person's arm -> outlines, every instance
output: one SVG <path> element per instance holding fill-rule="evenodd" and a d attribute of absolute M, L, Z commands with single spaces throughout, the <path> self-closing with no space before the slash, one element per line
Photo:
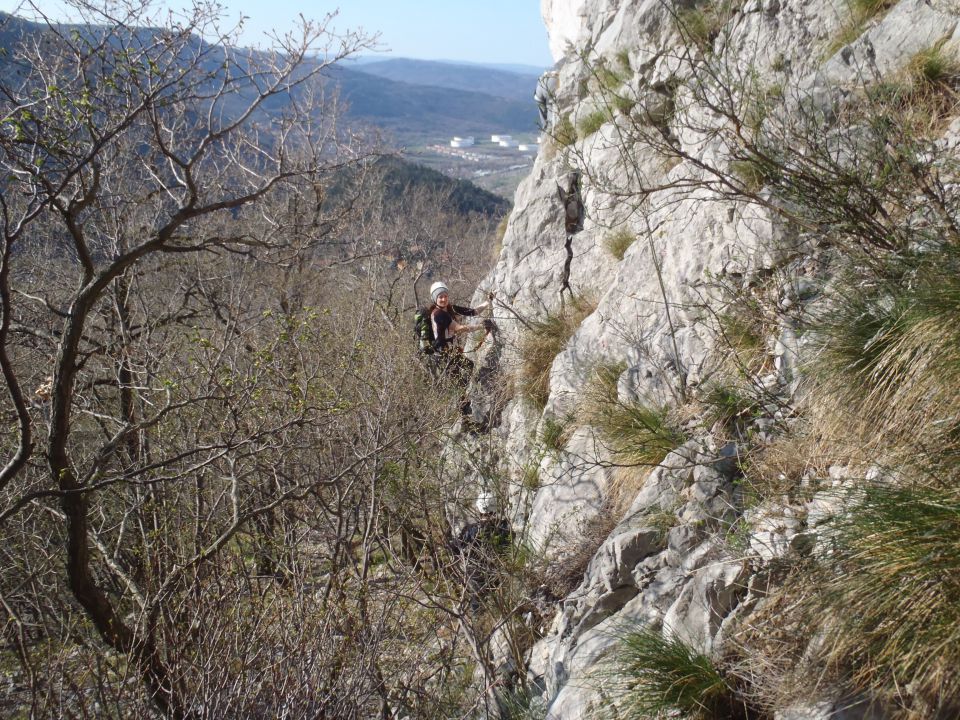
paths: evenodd
<path fill-rule="evenodd" d="M 481 330 L 485 329 L 483 323 L 476 324 L 472 323 L 468 324 L 464 323 L 458 323 L 457 321 L 453 321 L 451 327 L 453 333 L 457 335 Z"/>

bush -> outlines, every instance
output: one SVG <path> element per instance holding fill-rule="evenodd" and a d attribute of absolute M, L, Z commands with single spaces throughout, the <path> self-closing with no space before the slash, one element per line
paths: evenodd
<path fill-rule="evenodd" d="M 561 307 L 560 312 L 548 313 L 544 319 L 530 322 L 522 338 L 519 350 L 520 362 L 517 379 L 521 394 L 541 409 L 545 406 L 549 395 L 549 375 L 552 364 L 557 355 L 561 352 L 580 324 L 595 309 L 595 303 L 589 298 L 583 296 L 574 297 L 570 302 Z"/>
<path fill-rule="evenodd" d="M 614 660 L 615 681 L 623 690 L 615 696 L 619 716 L 634 717 L 660 717 L 677 714 L 684 718 L 728 720 L 747 717 L 746 707 L 738 698 L 734 689 L 708 656 L 697 652 L 677 638 L 667 638 L 657 631 L 647 627 L 624 636 L 615 651 Z"/>

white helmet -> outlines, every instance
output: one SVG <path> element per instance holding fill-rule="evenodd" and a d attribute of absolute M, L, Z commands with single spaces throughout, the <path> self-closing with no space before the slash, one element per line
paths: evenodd
<path fill-rule="evenodd" d="M 449 293 L 448 287 L 441 281 L 437 281 L 431 285 L 430 292 L 431 300 L 435 303 L 438 297 L 442 293 Z"/>
<path fill-rule="evenodd" d="M 493 493 L 486 491 L 482 491 L 478 496 L 476 502 L 476 509 L 481 514 L 492 514 L 496 512 L 497 506 L 496 498 Z"/>

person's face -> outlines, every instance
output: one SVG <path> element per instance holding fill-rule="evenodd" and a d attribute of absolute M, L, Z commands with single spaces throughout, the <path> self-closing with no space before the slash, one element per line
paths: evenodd
<path fill-rule="evenodd" d="M 447 292 L 441 292 L 437 297 L 436 302 L 437 306 L 441 308 L 446 308 L 449 302 L 449 297 Z"/>

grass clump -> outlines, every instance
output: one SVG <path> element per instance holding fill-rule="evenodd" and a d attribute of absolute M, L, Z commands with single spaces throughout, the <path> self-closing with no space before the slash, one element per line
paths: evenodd
<path fill-rule="evenodd" d="M 600 64 L 596 69 L 596 76 L 600 86 L 610 92 L 616 92 L 627 78 L 626 74 L 612 68 L 605 64 Z"/>
<path fill-rule="evenodd" d="M 553 129 L 553 137 L 560 147 L 567 147 L 573 144 L 577 137 L 576 129 L 572 122 L 570 113 L 566 113 L 559 118 Z"/>
<path fill-rule="evenodd" d="M 625 717 L 660 717 L 677 715 L 698 720 L 727 720 L 747 717 L 745 708 L 731 685 L 709 657 L 698 652 L 677 638 L 665 636 L 649 627 L 624 635 L 615 652 L 614 662 L 617 681 L 624 687 L 616 696 L 617 711 Z"/>
<path fill-rule="evenodd" d="M 626 251 L 633 243 L 636 239 L 636 235 L 627 228 L 622 228 L 605 235 L 603 242 L 604 248 L 614 257 L 619 261 L 623 259 Z"/>
<path fill-rule="evenodd" d="M 580 410 L 582 420 L 595 428 L 606 446 L 611 450 L 617 462 L 630 466 L 656 465 L 662 461 L 666 454 L 686 441 L 687 437 L 673 415 L 664 407 L 620 400 L 617 389 L 618 379 L 624 368 L 621 364 L 600 365 L 594 371 L 594 375 L 586 388 Z"/>
<path fill-rule="evenodd" d="M 822 593 L 828 636 L 833 638 L 828 655 L 838 666 L 852 668 L 855 683 L 899 695 L 898 688 L 910 688 L 912 710 L 926 717 L 956 717 L 960 701 L 960 676 L 955 672 L 960 660 L 960 524 L 960 496 L 953 487 L 949 491 L 886 487 L 867 487 L 855 507 L 835 520 L 829 535 L 836 549 L 830 560 L 830 576 L 824 581 Z"/>
<path fill-rule="evenodd" d="M 569 418 L 559 419 L 548 417 L 543 420 L 540 435 L 540 441 L 545 449 L 552 451 L 559 451 L 564 448 L 569 438 L 572 425 Z"/>
<path fill-rule="evenodd" d="M 608 108 L 601 108 L 593 111 L 581 118 L 577 126 L 577 135 L 579 139 L 584 139 L 594 134 L 607 122 L 611 120 L 611 114 Z"/>
<path fill-rule="evenodd" d="M 724 26 L 731 18 L 740 5 L 734 0 L 711 0 L 698 6 L 680 11 L 676 17 L 678 29 L 683 37 L 689 42 L 695 45 L 705 52 L 712 51 L 713 44 Z"/>
<path fill-rule="evenodd" d="M 768 362 L 765 335 L 766 335 L 765 321 L 758 306 L 754 304 L 740 302 L 732 309 L 718 316 L 720 342 L 730 350 L 737 366 L 748 372 L 757 372 Z"/>
<path fill-rule="evenodd" d="M 868 22 L 877 17 L 895 4 L 897 0 L 851 0 L 849 4 L 850 13 L 846 21 L 828 44 L 825 55 L 829 57 L 845 46 L 857 39 L 863 32 Z"/>
<path fill-rule="evenodd" d="M 907 66 L 908 74 L 918 83 L 954 89 L 960 77 L 960 63 L 957 58 L 944 51 L 943 44 L 939 44 L 921 51 L 913 56 Z"/>
<path fill-rule="evenodd" d="M 522 396 L 528 399 L 539 409 L 544 407 L 549 396 L 549 375 L 552 364 L 557 355 L 562 351 L 580 324 L 595 309 L 595 302 L 584 296 L 575 296 L 571 301 L 563 305 L 558 312 L 548 313 L 544 319 L 529 322 L 519 349 L 520 361 L 517 373 L 517 385 Z"/>
<path fill-rule="evenodd" d="M 728 426 L 738 421 L 751 420 L 759 410 L 759 403 L 753 392 L 748 388 L 741 385 L 729 384 L 711 384 L 703 394 L 701 401 L 706 409 L 704 423 L 707 428 L 717 425 Z"/>
<path fill-rule="evenodd" d="M 753 195 L 757 193 L 762 189 L 766 182 L 766 174 L 764 166 L 753 158 L 742 158 L 740 159 L 735 159 L 730 162 L 730 170 L 733 175 L 741 184 L 746 195 Z"/>
<path fill-rule="evenodd" d="M 882 270 L 886 275 L 836 293 L 829 308 L 817 319 L 811 330 L 811 339 L 820 350 L 809 369 L 835 407 L 848 409 L 847 415 L 858 419 L 884 448 L 899 448 L 903 456 L 941 467 L 956 467 L 960 452 L 960 344 L 960 249 L 948 246 L 916 256 L 902 257 Z"/>

